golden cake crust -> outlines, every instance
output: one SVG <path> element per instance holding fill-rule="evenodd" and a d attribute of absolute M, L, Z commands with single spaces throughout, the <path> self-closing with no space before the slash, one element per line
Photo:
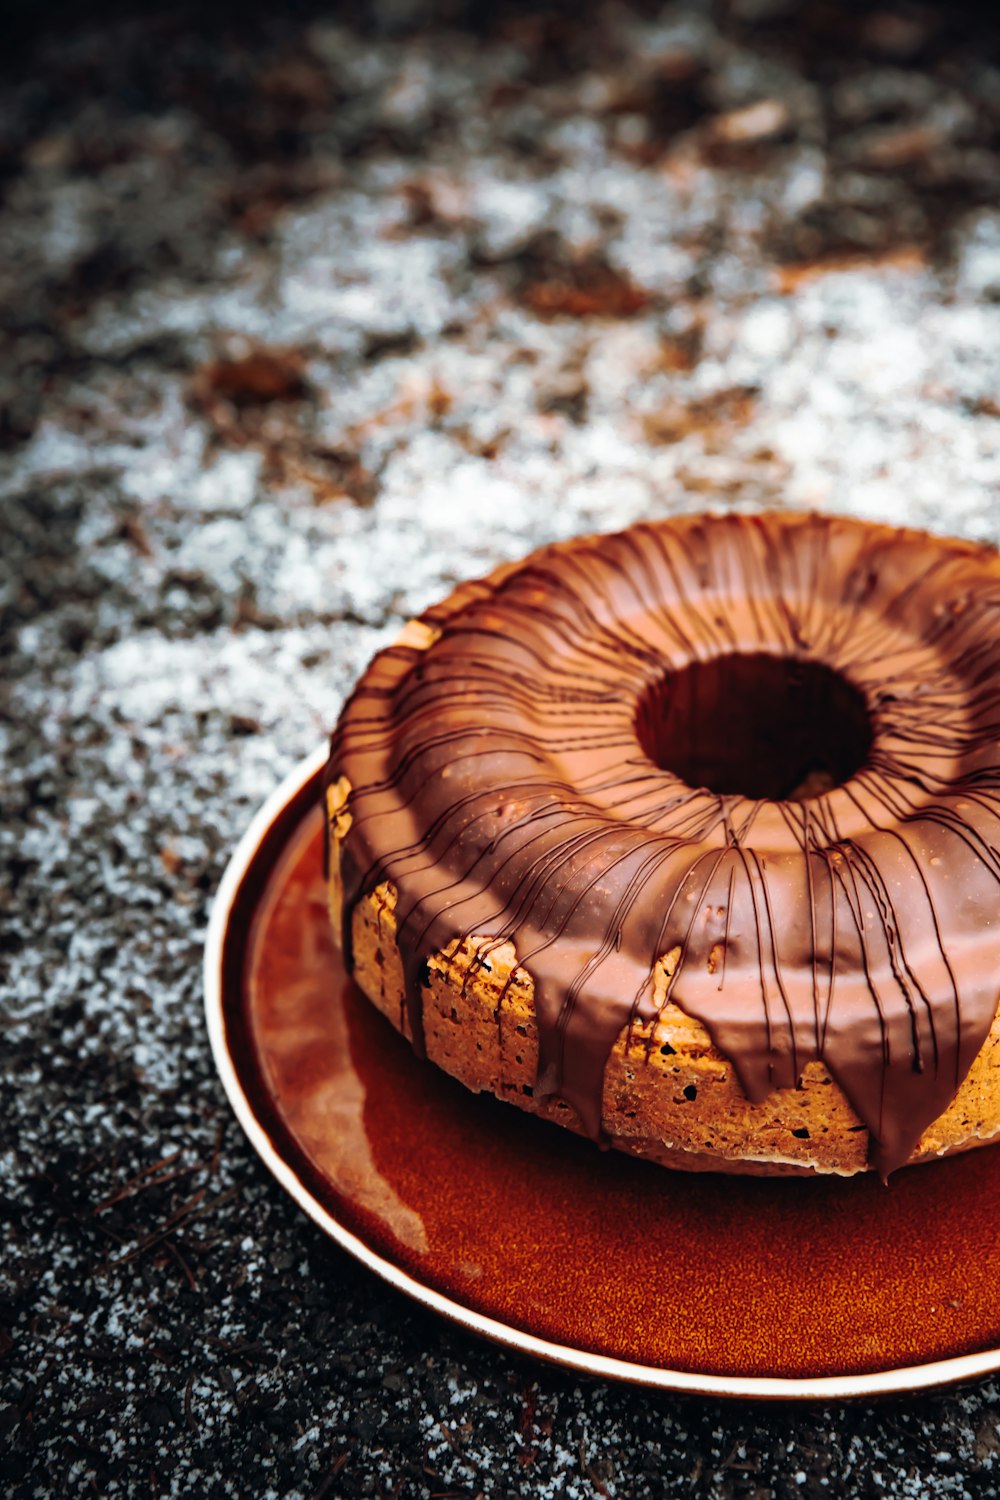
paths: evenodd
<path fill-rule="evenodd" d="M 602 1106 L 602 1126 L 611 1147 L 676 1169 L 754 1175 L 854 1175 L 869 1167 L 869 1133 L 821 1062 L 807 1064 L 798 1088 L 776 1090 L 760 1104 L 747 1100 L 731 1064 L 712 1043 L 705 1028 L 668 999 L 651 1027 L 637 1022 L 620 1033 L 606 1066 Z M 492 1094 L 534 1115 L 585 1134 L 573 1107 L 557 1097 L 540 1103 L 534 1095 L 539 1050 L 532 978 L 517 966 L 514 945 L 472 936 L 429 958 L 421 999 L 426 1057 L 472 1091 Z M 412 1041 L 400 953 L 396 941 L 396 891 L 385 881 L 357 903 L 352 914 L 353 976 L 364 994 L 408 1041 Z M 924 1133 L 910 1161 L 925 1161 L 979 1146 L 1000 1135 L 1000 1015 L 950 1106 Z M 329 826 L 329 904 L 334 931 L 340 934 L 343 914 L 340 851 L 350 825 L 349 784 L 343 777 L 326 791 Z M 673 955 L 667 953 L 656 968 L 659 997 L 664 993 Z"/>

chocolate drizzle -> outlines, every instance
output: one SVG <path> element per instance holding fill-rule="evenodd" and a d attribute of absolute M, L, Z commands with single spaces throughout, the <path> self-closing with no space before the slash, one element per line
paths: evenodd
<path fill-rule="evenodd" d="M 655 1018 L 653 968 L 664 954 L 680 948 L 666 997 L 704 1025 L 753 1102 L 797 1084 L 808 1062 L 822 1059 L 871 1133 L 871 1164 L 885 1176 L 908 1159 L 923 1131 L 950 1103 L 993 1024 L 1000 988 L 1000 567 L 986 548 L 829 517 L 776 515 L 689 517 L 553 546 L 458 591 L 421 618 L 436 636 L 426 649 L 400 644 L 378 654 L 348 701 L 333 737 L 326 781 L 348 778 L 351 825 L 341 850 L 347 964 L 353 906 L 384 880 L 393 883 L 411 1036 L 421 1049 L 421 976 L 428 956 L 467 936 L 514 942 L 519 966 L 533 977 L 540 1046 L 537 1094 L 560 1094 L 598 1138 L 604 1066 L 618 1036 L 633 1020 Z M 691 664 L 720 662 L 735 657 L 750 701 L 784 671 L 838 677 L 837 719 L 866 710 L 861 765 L 841 785 L 786 801 L 688 785 L 646 751 L 669 753 L 649 715 Z M 729 693 L 721 689 L 705 714 L 723 714 Z"/>

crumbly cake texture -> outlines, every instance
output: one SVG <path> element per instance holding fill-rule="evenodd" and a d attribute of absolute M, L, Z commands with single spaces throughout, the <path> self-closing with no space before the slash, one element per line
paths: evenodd
<path fill-rule="evenodd" d="M 614 1148 L 676 1169 L 762 1175 L 857 1174 L 869 1166 L 869 1133 L 828 1071 L 816 1062 L 806 1066 L 800 1088 L 777 1090 L 759 1105 L 748 1101 L 732 1069 L 701 1024 L 667 1001 L 652 1027 L 638 1023 L 622 1031 L 607 1062 L 601 1121 Z M 472 937 L 429 959 L 422 1011 L 426 1057 L 471 1090 L 491 1093 L 523 1110 L 582 1133 L 582 1125 L 572 1106 L 557 1098 L 541 1102 L 534 1097 L 539 1049 L 532 979 L 517 964 L 513 946 Z M 411 1043 L 402 966 L 396 939 L 396 890 L 383 882 L 356 906 L 352 915 L 354 979 L 368 998 Z M 984 1144 L 1000 1132 L 1000 1014 L 951 1105 L 922 1136 L 912 1161 L 923 1161 Z M 344 809 L 350 787 L 343 779 L 326 791 L 331 848 L 329 890 L 331 921 L 339 934 L 343 917 L 339 853 L 350 819 Z M 657 992 L 662 996 L 671 967 L 670 954 L 658 965 Z"/>
<path fill-rule="evenodd" d="M 685 958 L 685 944 L 666 944 L 653 964 L 647 1005 L 634 1005 L 603 1055 L 603 1084 L 600 1089 L 600 1116 L 586 1117 L 586 1099 L 580 1111 L 580 1090 L 571 1104 L 559 1078 L 537 1088 L 544 1073 L 544 1032 L 535 982 L 508 932 L 466 931 L 424 951 L 418 970 L 420 993 L 414 1005 L 414 967 L 398 937 L 396 884 L 384 877 L 359 889 L 355 880 L 348 930 L 343 925 L 343 852 L 354 817 L 354 788 L 346 775 L 331 776 L 325 791 L 330 837 L 328 852 L 331 918 L 335 929 L 345 938 L 356 981 L 381 1012 L 430 1060 L 475 1091 L 484 1091 L 573 1130 L 601 1137 L 622 1151 L 678 1169 L 786 1175 L 823 1172 L 849 1176 L 875 1165 L 884 1175 L 907 1161 L 926 1161 L 986 1143 L 1000 1134 L 1000 1020 L 996 1013 L 996 992 L 980 978 L 961 991 L 952 966 L 952 925 L 961 941 L 969 942 L 969 928 L 962 932 L 955 916 L 954 893 L 938 905 L 929 884 L 938 876 L 933 868 L 913 876 L 909 845 L 905 864 L 892 865 L 882 848 L 885 871 L 871 874 L 875 864 L 858 864 L 866 881 L 858 926 L 859 947 L 846 980 L 868 999 L 864 969 L 880 966 L 873 934 L 876 921 L 884 935 L 890 980 L 908 999 L 914 1051 L 900 1062 L 900 1029 L 882 1013 L 886 1003 L 885 978 L 871 982 L 871 1001 L 879 1014 L 879 1029 L 864 1040 L 849 1045 L 859 1051 L 870 1078 L 874 1076 L 872 1060 L 864 1061 L 865 1047 L 882 1038 L 882 1081 L 883 1093 L 892 1094 L 891 1064 L 899 1074 L 937 1073 L 928 1082 L 940 1107 L 924 1120 L 915 1132 L 905 1118 L 887 1122 L 886 1134 L 895 1129 L 895 1157 L 890 1156 L 874 1131 L 852 1104 L 835 1067 L 828 1066 L 820 1048 L 791 1071 L 780 1058 L 772 1085 L 748 1097 L 733 1055 L 720 1047 L 698 1017 L 673 1001 L 673 983 Z M 901 564 L 896 552 L 904 549 L 906 568 L 914 563 L 913 547 L 928 546 L 934 567 L 945 567 L 944 596 L 950 619 L 961 617 L 971 596 L 966 588 L 982 569 L 996 592 L 996 564 L 991 553 L 921 535 L 862 527 L 862 540 L 890 573 Z M 510 578 L 519 587 L 518 571 L 538 565 L 538 558 L 505 567 L 487 579 L 465 585 L 419 620 L 410 622 L 395 646 L 411 659 L 405 671 L 421 679 L 420 660 L 441 637 L 451 620 L 471 609 L 476 622 L 497 618 L 489 613 Z M 947 822 L 953 850 L 956 836 L 981 862 L 996 858 L 987 839 L 992 829 L 981 818 L 994 816 L 990 801 L 991 771 L 980 761 L 968 786 L 979 807 L 969 825 L 957 820 L 945 800 L 940 777 L 927 808 L 918 808 L 919 817 L 930 817 L 931 822 Z M 948 1036 L 948 1006 L 927 994 L 919 969 L 931 972 L 925 950 L 913 966 L 913 920 L 919 901 L 914 880 L 919 880 L 928 907 L 917 914 L 949 929 L 936 942 L 943 965 L 937 976 L 949 975 L 958 1017 L 951 1042 Z M 877 724 L 873 762 L 887 762 L 893 712 L 906 720 L 907 709 L 888 708 L 889 719 Z M 844 525 L 834 529 L 819 517 L 805 517 L 805 528 L 835 547 L 844 547 Z M 788 977 L 783 979 L 777 953 L 785 935 L 777 936 L 778 922 L 769 914 L 769 942 L 774 959 L 774 975 L 787 1008 Z M 713 975 L 730 945 L 728 914 L 725 941 L 707 950 L 709 975 Z M 809 785 L 792 794 L 837 807 L 821 785 L 819 797 Z M 687 522 L 671 531 L 690 547 L 698 522 Z M 948 635 L 949 649 L 959 662 L 977 651 L 966 639 L 958 650 Z M 903 884 L 903 875 L 911 880 L 905 909 L 891 892 Z M 965 719 L 955 734 L 955 744 L 974 741 Z M 770 523 L 779 542 L 789 535 L 787 519 Z M 900 730 L 910 747 L 915 745 L 915 717 Z M 838 866 L 843 858 L 839 831 L 836 849 L 823 855 Z M 730 520 L 729 532 L 753 530 L 753 522 Z M 865 901 L 886 901 L 880 913 L 861 912 Z M 891 839 L 905 844 L 912 818 L 903 821 L 906 837 L 892 828 Z M 931 1050 L 920 1039 L 925 1007 Z M 890 589 L 899 588 L 901 599 L 911 592 L 898 575 Z M 922 751 L 929 760 L 941 756 L 938 742 Z M 816 973 L 824 961 L 817 943 L 813 985 L 817 994 Z M 928 859 L 932 868 L 943 864 L 936 844 Z M 382 708 L 376 708 L 363 731 L 369 736 Z M 765 928 L 758 922 L 757 937 L 762 955 L 765 950 Z M 832 912 L 832 941 L 838 945 L 837 913 Z M 408 908 L 422 920 L 427 910 L 417 902 Z M 795 1056 L 795 1028 L 802 1025 L 801 1018 L 789 1020 Z M 951 1090 L 941 1085 L 951 1069 L 955 1075 Z M 818 903 L 811 919 L 816 934 L 820 908 Z M 595 538 L 581 538 L 580 547 L 591 548 Z M 330 767 L 336 773 L 337 735 Z M 540 607 L 541 595 L 534 592 L 532 610 Z M 973 997 L 967 1013 L 962 1013 L 966 994 Z M 543 557 L 546 568 L 553 560 L 552 550 Z M 730 876 L 729 904 L 736 904 Z M 976 1004 L 979 1008 L 979 1033 L 975 1033 Z M 859 528 L 854 527 L 852 545 L 858 543 Z M 969 808 L 972 802 L 957 801 L 957 808 Z M 841 912 L 841 951 L 845 947 Z M 421 831 L 415 824 L 410 830 L 417 838 Z M 442 873 L 445 883 L 456 871 Z M 578 561 L 570 544 L 570 562 Z M 962 763 L 969 779 L 970 761 Z M 886 783 L 892 778 L 882 765 Z M 981 887 L 974 896 L 982 904 Z M 890 836 L 879 824 L 876 832 Z M 765 992 L 763 1008 L 771 1004 Z M 984 1004 L 989 1010 L 983 1026 Z"/>

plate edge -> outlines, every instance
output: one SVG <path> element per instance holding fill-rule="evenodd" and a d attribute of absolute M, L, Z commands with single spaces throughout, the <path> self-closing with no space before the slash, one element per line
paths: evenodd
<path fill-rule="evenodd" d="M 249 1141 L 269 1171 L 311 1220 L 345 1251 L 393 1287 L 461 1327 L 512 1350 L 587 1375 L 676 1393 L 775 1401 L 845 1400 L 913 1392 L 975 1379 L 1000 1370 L 1000 1348 L 907 1367 L 861 1375 L 811 1377 L 715 1376 L 644 1365 L 566 1346 L 515 1329 L 435 1291 L 378 1254 L 328 1213 L 287 1164 L 254 1113 L 228 1049 L 222 1001 L 222 961 L 228 921 L 237 893 L 271 827 L 289 803 L 320 772 L 327 759 L 327 748 L 321 747 L 296 765 L 260 806 L 230 857 L 214 897 L 205 942 L 203 969 L 205 1019 L 215 1065 L 231 1108 Z"/>

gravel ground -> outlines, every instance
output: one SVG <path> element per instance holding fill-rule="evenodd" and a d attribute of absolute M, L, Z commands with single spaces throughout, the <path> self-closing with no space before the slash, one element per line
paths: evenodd
<path fill-rule="evenodd" d="M 869 1406 L 785 1408 L 663 1397 L 582 1381 L 482 1345 L 408 1304 L 327 1243 L 260 1167 L 232 1120 L 213 1072 L 200 1011 L 200 954 L 213 888 L 252 810 L 290 767 L 320 742 L 359 668 L 408 615 L 464 578 L 550 538 L 704 506 L 816 506 L 1000 541 L 1000 76 L 996 37 L 969 7 L 746 1 L 560 8 L 446 6 L 272 7 L 270 16 L 178 3 L 140 9 L 51 7 L 48 27 L 15 5 L 0 110 L 0 566 L 2 818 L 0 865 L 5 1243 L 0 1278 L 0 1477 L 12 1497 L 57 1495 L 743 1497 L 1000 1495 L 1000 1388 L 996 1382 Z"/>

